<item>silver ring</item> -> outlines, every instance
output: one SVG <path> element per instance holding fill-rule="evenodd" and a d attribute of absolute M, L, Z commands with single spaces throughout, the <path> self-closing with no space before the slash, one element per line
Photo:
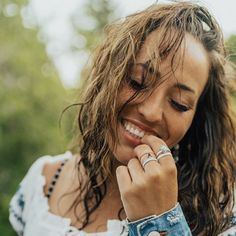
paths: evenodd
<path fill-rule="evenodd" d="M 147 153 L 142 154 L 140 157 L 140 161 L 142 162 L 142 160 L 147 154 L 147 158 L 150 158 L 148 157 L 152 155 L 151 154 L 147 152 Z"/>
<path fill-rule="evenodd" d="M 145 168 L 145 166 L 148 162 L 153 161 L 157 161 L 157 158 L 154 157 L 149 154 L 148 158 L 142 163 L 143 168 Z"/>
<path fill-rule="evenodd" d="M 156 154 L 157 159 L 160 155 L 167 153 L 171 153 L 170 149 L 166 146 L 162 145 L 159 149 L 157 153 Z"/>
<path fill-rule="evenodd" d="M 161 154 L 155 159 L 159 162 L 157 163 L 160 163 L 160 159 L 165 158 L 163 157 L 171 156 L 171 153 L 169 152 Z"/>

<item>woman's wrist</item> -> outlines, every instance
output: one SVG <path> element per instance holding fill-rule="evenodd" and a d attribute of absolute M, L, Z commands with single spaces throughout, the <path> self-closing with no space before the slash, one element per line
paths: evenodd
<path fill-rule="evenodd" d="M 170 236 L 179 235 L 188 236 L 192 235 L 181 208 L 179 202 L 175 207 L 168 211 L 160 215 L 154 215 L 148 216 L 138 220 L 130 222 L 127 218 L 127 220 L 129 231 L 130 236 L 147 236 L 151 234 L 152 232 L 152 235 L 166 235 Z"/>
<path fill-rule="evenodd" d="M 136 223 L 152 218 L 157 217 L 161 217 L 162 215 L 167 213 L 173 210 L 177 207 L 179 203 L 177 203 L 174 207 L 169 210 L 162 213 L 158 215 L 154 215 L 156 214 L 152 215 L 146 216 L 137 220 L 132 221 L 127 218 L 126 219 L 127 222 L 130 223 Z"/>

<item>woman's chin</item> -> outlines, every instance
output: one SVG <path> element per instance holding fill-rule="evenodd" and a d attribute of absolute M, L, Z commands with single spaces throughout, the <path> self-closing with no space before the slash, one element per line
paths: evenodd
<path fill-rule="evenodd" d="M 134 152 L 133 149 L 131 151 L 130 148 L 123 148 L 123 149 L 119 151 L 120 148 L 118 146 L 117 149 L 115 153 L 114 152 L 114 157 L 118 163 L 123 165 L 127 165 L 128 163 L 131 159 L 136 157 Z"/>

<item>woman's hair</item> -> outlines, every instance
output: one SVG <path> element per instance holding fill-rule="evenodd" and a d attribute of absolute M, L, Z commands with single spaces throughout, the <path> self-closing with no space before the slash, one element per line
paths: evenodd
<path fill-rule="evenodd" d="M 130 71 L 136 60 L 136 56 L 148 35 L 155 30 L 159 30 L 161 36 L 157 42 L 158 51 L 151 54 L 150 64 L 157 72 L 159 62 L 169 55 L 175 55 L 185 37 L 186 32 L 201 42 L 208 54 L 210 62 L 209 76 L 208 81 L 199 100 L 194 118 L 191 126 L 180 143 L 178 169 L 179 195 L 179 201 L 182 207 L 188 223 L 194 235 L 203 232 L 207 235 L 215 235 L 223 231 L 228 225 L 234 202 L 235 166 L 236 160 L 235 131 L 230 112 L 227 84 L 225 52 L 222 33 L 217 23 L 206 8 L 190 2 L 174 2 L 169 4 L 155 4 L 145 10 L 129 16 L 117 22 L 106 28 L 106 36 L 102 45 L 94 52 L 90 75 L 87 79 L 78 116 L 78 121 L 81 132 L 78 145 L 80 154 L 80 158 L 77 166 L 80 183 L 77 200 L 71 206 L 76 215 L 76 208 L 82 203 L 84 214 L 75 216 L 82 222 L 82 229 L 89 223 L 91 213 L 98 207 L 106 193 L 106 183 L 111 174 L 113 151 L 117 141 L 117 123 L 121 110 L 133 99 L 140 94 L 145 95 L 145 91 L 138 91 L 124 104 L 117 104 L 120 89 L 126 84 L 130 85 Z M 150 91 L 155 84 L 154 77 L 152 82 L 148 81 Z M 85 175 L 80 171 L 82 167 L 87 171 Z"/>

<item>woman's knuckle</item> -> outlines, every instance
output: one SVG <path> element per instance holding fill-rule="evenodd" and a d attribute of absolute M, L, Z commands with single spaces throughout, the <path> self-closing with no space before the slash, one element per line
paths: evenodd
<path fill-rule="evenodd" d="M 136 183 L 136 192 L 139 192 L 145 189 L 147 185 L 147 182 L 145 181 L 138 181 L 140 182 Z"/>
<path fill-rule="evenodd" d="M 161 178 L 161 174 L 158 172 L 153 172 L 155 173 L 150 173 L 148 177 L 148 181 L 152 182 L 156 182 Z"/>

